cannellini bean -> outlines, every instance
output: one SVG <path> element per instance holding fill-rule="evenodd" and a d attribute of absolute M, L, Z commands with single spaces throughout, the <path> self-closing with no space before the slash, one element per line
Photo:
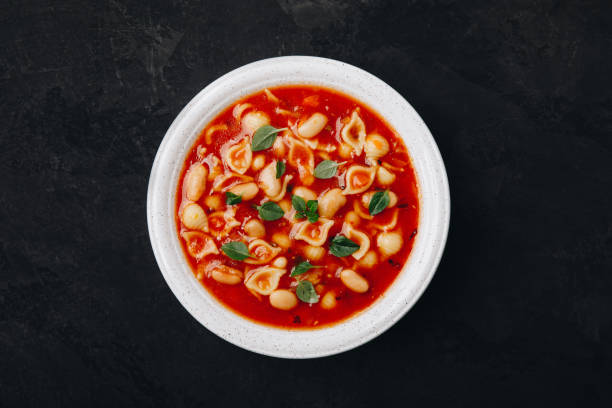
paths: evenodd
<path fill-rule="evenodd" d="M 298 133 L 301 137 L 306 138 L 310 138 L 316 136 L 324 128 L 327 123 L 328 119 L 325 115 L 317 112 L 312 115 L 298 126 Z"/>
<path fill-rule="evenodd" d="M 199 162 L 194 162 L 190 167 L 185 177 L 185 191 L 187 199 L 193 201 L 197 201 L 202 195 L 206 187 L 206 182 L 208 171 L 204 165 Z"/>
<path fill-rule="evenodd" d="M 208 222 L 207 217 L 202 207 L 195 203 L 188 203 L 183 209 L 181 216 L 181 220 L 185 227 L 195 230 L 201 230 L 208 233 Z"/>
<path fill-rule="evenodd" d="M 338 154 L 344 159 L 348 159 L 351 158 L 352 150 L 353 150 L 352 146 L 351 146 L 347 144 L 343 143 L 339 146 L 338 150 Z"/>
<path fill-rule="evenodd" d="M 367 157 L 373 160 L 376 160 L 385 155 L 389 152 L 389 143 L 384 137 L 377 133 L 372 133 L 366 137 L 365 145 L 364 147 Z"/>
<path fill-rule="evenodd" d="M 269 299 L 270 304 L 275 308 L 282 310 L 290 310 L 297 306 L 298 302 L 296 295 L 292 292 L 288 290 L 284 289 L 277 289 L 270 294 Z"/>
<path fill-rule="evenodd" d="M 220 283 L 230 285 L 235 285 L 242 282 L 242 273 L 238 270 L 233 268 L 227 267 L 222 268 L 216 268 L 212 271 L 211 275 L 214 280 Z"/>
<path fill-rule="evenodd" d="M 328 310 L 333 309 L 336 305 L 337 304 L 336 297 L 335 293 L 332 291 L 328 291 L 321 299 L 320 304 L 322 308 Z"/>
<path fill-rule="evenodd" d="M 393 231 L 391 232 L 381 232 L 377 237 L 377 245 L 382 255 L 386 257 L 392 255 L 396 253 L 400 250 L 403 245 L 403 240 L 402 236 L 399 232 Z"/>
<path fill-rule="evenodd" d="M 371 250 L 364 255 L 364 257 L 359 260 L 358 264 L 362 267 L 367 269 L 371 269 L 372 268 L 378 264 L 378 256 L 376 252 Z"/>
<path fill-rule="evenodd" d="M 389 197 L 390 201 L 389 202 L 388 207 L 391 208 L 396 206 L 398 202 L 398 197 L 393 191 L 389 191 Z"/>
<path fill-rule="evenodd" d="M 369 289 L 369 285 L 366 279 L 364 278 L 356 272 L 350 269 L 344 269 L 340 274 L 340 278 L 343 284 L 349 289 L 357 293 L 365 293 Z"/>
<path fill-rule="evenodd" d="M 298 187 L 297 187 L 293 190 L 292 194 L 298 196 L 302 198 L 306 201 L 312 200 L 316 200 L 317 198 L 316 194 L 310 189 L 306 187 L 300 186 Z"/>
<path fill-rule="evenodd" d="M 248 220 L 244 226 L 244 230 L 247 235 L 251 237 L 259 238 L 263 238 L 265 236 L 266 232 L 265 228 L 262 222 L 256 219 Z"/>
<path fill-rule="evenodd" d="M 204 204 L 210 209 L 215 210 L 220 210 L 223 205 L 223 203 L 222 198 L 220 194 L 212 194 L 214 195 L 207 196 L 204 200 Z"/>
<path fill-rule="evenodd" d="M 265 165 L 265 156 L 262 154 L 258 154 L 253 158 L 252 162 L 251 167 L 254 171 L 258 171 L 262 169 Z"/>
<path fill-rule="evenodd" d="M 272 264 L 273 266 L 279 268 L 285 268 L 287 265 L 287 258 L 282 256 L 278 257 L 272 262 Z"/>
<path fill-rule="evenodd" d="M 302 251 L 305 258 L 309 260 L 316 261 L 320 260 L 324 257 L 326 250 L 322 247 L 318 246 L 320 247 L 309 245 L 305 245 L 307 246 L 304 246 Z"/>
<path fill-rule="evenodd" d="M 271 239 L 272 241 L 281 247 L 286 249 L 291 247 L 292 243 L 290 238 L 287 234 L 279 232 L 275 232 L 272 236 Z"/>
<path fill-rule="evenodd" d="M 244 183 L 236 185 L 228 190 L 233 193 L 241 196 L 243 201 L 247 201 L 252 199 L 258 194 L 259 188 L 255 182 L 247 182 L 249 183 Z"/>
<path fill-rule="evenodd" d="M 291 212 L 292 205 L 291 201 L 288 199 L 286 198 L 277 203 L 285 213 L 286 215 L 290 210 Z"/>
<path fill-rule="evenodd" d="M 395 181 L 396 177 L 396 175 L 391 172 L 383 166 L 379 166 L 377 170 L 376 177 L 377 182 L 381 185 L 383 186 L 387 186 L 391 184 Z"/>
<path fill-rule="evenodd" d="M 358 226 L 360 222 L 361 219 L 359 215 L 354 211 L 349 211 L 345 216 L 345 223 L 346 223 L 354 227 Z"/>
<path fill-rule="evenodd" d="M 345 205 L 347 201 L 346 197 L 342 194 L 342 190 L 338 188 L 335 188 L 328 191 L 319 199 L 318 206 L 319 213 L 322 217 L 331 218 L 335 215 L 338 210 Z"/>
<path fill-rule="evenodd" d="M 272 149 L 276 157 L 283 157 L 286 155 L 287 151 L 287 147 L 282 137 L 277 137 L 272 147 Z"/>

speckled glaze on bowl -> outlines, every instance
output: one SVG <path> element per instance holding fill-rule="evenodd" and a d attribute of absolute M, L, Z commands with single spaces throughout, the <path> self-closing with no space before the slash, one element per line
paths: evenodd
<path fill-rule="evenodd" d="M 381 334 L 401 318 L 419 298 L 433 277 L 443 252 L 447 236 L 450 218 L 450 196 L 445 168 L 435 141 L 421 118 L 404 98 L 380 79 L 358 68 L 338 61 L 316 57 L 293 56 L 267 59 L 246 65 L 219 78 L 196 95 L 179 114 L 167 132 L 158 150 L 151 173 L 148 187 L 147 210 L 149 234 L 156 259 L 163 275 L 173 293 L 194 318 L 215 334 L 242 348 L 265 355 L 288 358 L 311 358 L 336 354 L 361 345 Z M 257 324 L 240 316 L 223 306 L 196 280 L 181 249 L 174 218 L 175 195 L 179 174 L 187 153 L 206 124 L 226 107 L 242 97 L 265 88 L 290 84 L 309 84 L 336 89 L 361 101 L 379 113 L 401 135 L 412 159 L 420 190 L 420 216 L 418 230 L 412 251 L 402 271 L 381 298 L 367 309 L 341 323 L 326 328 L 311 330 L 287 330 Z"/>

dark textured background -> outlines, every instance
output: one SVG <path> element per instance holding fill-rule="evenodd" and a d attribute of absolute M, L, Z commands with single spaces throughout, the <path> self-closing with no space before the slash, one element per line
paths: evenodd
<path fill-rule="evenodd" d="M 239 406 L 336 407 L 407 406 L 612 406 L 612 3 L 608 1 L 296 1 L 152 2 L 4 1 L 0 7 L 0 406 Z M 349 62 L 376 74 L 404 95 L 428 123 L 446 162 L 454 205 L 446 254 L 432 284 L 411 312 L 388 332 L 363 347 L 331 358 L 303 361 L 273 359 L 246 352 L 215 337 L 185 312 L 168 288 L 157 268 L 147 236 L 145 206 L 148 176 L 157 147 L 174 117 L 198 90 L 229 70 L 261 58 L 295 54 L 319 55 Z"/>

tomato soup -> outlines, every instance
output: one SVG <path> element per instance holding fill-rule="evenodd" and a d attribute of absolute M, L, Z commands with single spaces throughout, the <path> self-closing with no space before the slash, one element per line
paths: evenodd
<path fill-rule="evenodd" d="M 288 86 L 263 90 L 237 101 L 222 112 L 206 126 L 187 155 L 177 188 L 176 225 L 183 249 L 195 276 L 207 290 L 229 309 L 258 323 L 285 328 L 312 329 L 337 323 L 365 309 L 382 296 L 400 272 L 410 253 L 417 230 L 419 207 L 417 183 L 408 152 L 399 135 L 376 113 L 355 99 L 333 90 L 310 86 Z"/>

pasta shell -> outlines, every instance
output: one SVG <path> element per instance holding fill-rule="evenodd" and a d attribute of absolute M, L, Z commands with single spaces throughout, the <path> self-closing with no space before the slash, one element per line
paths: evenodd
<path fill-rule="evenodd" d="M 242 116 L 244 112 L 248 109 L 253 107 L 253 105 L 249 103 L 244 103 L 242 104 L 238 104 L 234 107 L 232 111 L 232 115 L 234 118 L 239 120 Z"/>
<path fill-rule="evenodd" d="M 210 254 L 219 254 L 218 249 L 213 239 L 204 233 L 197 231 L 183 231 L 181 234 L 186 243 L 186 247 L 189 254 L 196 259 L 199 260 Z"/>
<path fill-rule="evenodd" d="M 317 222 L 311 223 L 307 220 L 295 224 L 292 228 L 290 235 L 296 240 L 302 240 L 313 246 L 321 246 L 326 242 L 329 231 L 333 225 L 335 221 L 321 217 Z"/>
<path fill-rule="evenodd" d="M 239 174 L 244 174 L 248 170 L 251 165 L 252 159 L 252 153 L 250 144 L 248 138 L 243 138 L 240 142 L 232 146 L 225 148 L 221 148 L 224 153 L 224 160 L 228 167 L 233 171 Z"/>
<path fill-rule="evenodd" d="M 200 205 L 192 202 L 187 204 L 181 211 L 181 220 L 185 227 L 192 230 L 199 230 L 207 232 L 209 227 L 207 218 L 206 214 Z"/>
<path fill-rule="evenodd" d="M 205 137 L 205 143 L 209 145 L 210 144 L 212 143 L 212 138 L 214 134 L 214 133 L 227 130 L 228 126 L 224 124 L 219 124 L 211 126 L 206 130 Z"/>
<path fill-rule="evenodd" d="M 249 253 L 253 256 L 245 259 L 244 262 L 248 264 L 260 265 L 265 264 L 269 262 L 279 254 L 283 250 L 279 247 L 274 247 L 272 246 L 264 240 L 260 239 L 255 239 L 249 243 L 248 247 Z"/>
<path fill-rule="evenodd" d="M 289 140 L 289 146 L 288 163 L 294 167 L 297 168 L 300 179 L 304 185 L 310 185 L 314 180 L 313 174 L 314 170 L 314 155 L 312 151 L 303 141 L 290 137 Z"/>
<path fill-rule="evenodd" d="M 367 167 L 359 165 L 352 165 L 347 171 L 345 177 L 345 183 L 346 187 L 343 191 L 343 195 L 357 194 L 366 191 L 373 183 L 376 172 L 376 167 Z"/>
<path fill-rule="evenodd" d="M 366 136 L 366 132 L 365 125 L 360 116 L 357 110 L 354 110 L 352 114 L 348 123 L 342 128 L 341 133 L 341 137 L 343 141 L 352 147 L 354 151 L 357 156 L 361 154 L 363 150 L 365 142 Z"/>
<path fill-rule="evenodd" d="M 208 219 L 209 223 L 208 228 L 211 234 L 217 237 L 222 237 L 226 236 L 236 227 L 240 226 L 240 222 L 235 219 L 236 207 L 232 206 L 223 211 L 217 211 L 210 214 Z"/>
<path fill-rule="evenodd" d="M 394 209 L 387 210 L 375 216 L 371 224 L 377 229 L 384 231 L 392 230 L 397 226 L 398 220 L 398 216 L 399 210 L 396 208 L 392 208 Z"/>
<path fill-rule="evenodd" d="M 366 157 L 372 161 L 375 161 L 384 156 L 388 153 L 390 148 L 387 140 L 381 135 L 377 133 L 374 133 L 367 135 L 364 148 L 365 149 Z"/>
<path fill-rule="evenodd" d="M 245 286 L 250 290 L 258 294 L 266 296 L 271 294 L 278 286 L 281 277 L 286 273 L 286 269 L 267 266 L 263 266 L 249 271 L 245 280 Z"/>
<path fill-rule="evenodd" d="M 359 245 L 361 247 L 351 255 L 358 260 L 362 258 L 368 251 L 370 247 L 370 240 L 369 236 L 365 233 L 356 229 L 352 226 L 350 224 L 344 223 L 342 229 L 342 234 Z"/>
<path fill-rule="evenodd" d="M 231 172 L 227 172 L 222 175 L 216 178 L 214 181 L 212 189 L 217 192 L 224 192 L 236 185 L 248 182 L 253 181 L 252 177 L 239 174 Z"/>
<path fill-rule="evenodd" d="M 259 111 L 252 111 L 244 115 L 241 120 L 242 130 L 245 133 L 251 135 L 258 129 L 263 126 L 270 124 L 270 119 L 266 113 Z"/>

